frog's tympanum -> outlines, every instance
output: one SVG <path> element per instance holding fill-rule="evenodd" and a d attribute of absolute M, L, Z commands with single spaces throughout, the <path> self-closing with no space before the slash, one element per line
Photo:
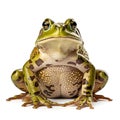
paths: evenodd
<path fill-rule="evenodd" d="M 72 19 L 68 19 L 63 23 L 55 23 L 50 19 L 45 19 L 42 25 L 42 29 L 41 29 L 32 52 L 29 59 L 23 66 L 22 70 L 16 70 L 13 72 L 11 77 L 14 84 L 20 89 L 26 93 L 19 94 L 6 100 L 19 99 L 23 99 L 25 103 L 24 102 L 23 106 L 27 106 L 29 104 L 33 105 L 33 109 L 44 105 L 50 108 L 53 106 L 65 106 L 73 104 L 77 106 L 77 110 L 87 106 L 93 109 L 92 102 L 101 99 L 106 99 L 110 101 L 112 100 L 102 95 L 96 95 L 96 93 L 103 88 L 108 80 L 108 76 L 105 72 L 100 70 L 96 70 L 93 64 L 89 60 L 88 54 L 84 47 L 84 43 L 82 39 L 81 35 L 77 27 L 77 23 Z M 48 98 L 74 98 L 74 100 L 66 103 L 60 104 L 52 101 Z"/>

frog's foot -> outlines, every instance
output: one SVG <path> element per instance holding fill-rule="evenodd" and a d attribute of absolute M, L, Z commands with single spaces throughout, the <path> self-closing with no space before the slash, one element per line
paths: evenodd
<path fill-rule="evenodd" d="M 24 107 L 25 107 L 29 105 L 32 105 L 34 109 L 35 107 L 35 109 L 41 106 L 47 106 L 48 108 L 52 108 L 52 106 L 61 106 L 61 104 L 54 102 L 51 101 L 47 99 L 43 96 L 44 97 L 38 96 L 34 96 L 32 99 L 30 95 L 26 96 L 23 100 L 25 102 L 21 105 Z"/>
<path fill-rule="evenodd" d="M 47 106 L 48 108 L 52 108 L 52 106 L 59 106 L 61 105 L 57 103 L 47 99 L 46 98 L 38 97 L 39 102 L 37 101 L 33 102 L 33 108 L 38 108 L 40 106 Z"/>
<path fill-rule="evenodd" d="M 29 93 L 22 93 L 18 95 L 16 95 L 5 100 L 9 101 L 18 99 L 22 99 Z"/>
<path fill-rule="evenodd" d="M 43 106 L 47 106 L 48 108 L 52 108 L 52 106 L 62 106 L 62 104 L 59 104 L 55 102 L 50 103 L 52 102 L 45 104 L 43 104 L 39 102 L 35 104 L 34 105 L 32 101 L 28 101 L 22 104 L 23 107 L 27 107 L 28 105 L 32 105 L 33 107 L 33 108 L 37 109 L 39 107 Z"/>
<path fill-rule="evenodd" d="M 81 96 L 77 98 L 73 101 L 71 101 L 67 103 L 63 104 L 63 106 L 66 106 L 74 104 L 78 107 L 76 108 L 79 109 L 86 107 L 90 107 L 90 109 L 94 109 L 92 105 L 92 97 L 88 97 L 83 95 L 84 96 Z"/>
<path fill-rule="evenodd" d="M 93 94 L 93 101 L 96 102 L 100 100 L 100 99 L 104 99 L 110 101 L 111 101 L 113 100 L 109 98 L 102 95 L 99 95 Z"/>

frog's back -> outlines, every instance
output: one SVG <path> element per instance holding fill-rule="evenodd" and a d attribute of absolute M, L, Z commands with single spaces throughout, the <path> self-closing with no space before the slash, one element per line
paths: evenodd
<path fill-rule="evenodd" d="M 40 84 L 40 88 L 42 92 L 46 97 L 50 98 L 65 97 L 70 98 L 78 95 L 78 91 L 80 90 L 81 86 L 82 79 L 83 77 L 83 73 L 79 70 L 76 68 L 69 66 L 61 65 L 63 66 L 56 65 L 58 66 L 51 66 L 44 68 L 37 72 L 37 75 L 39 79 Z"/>

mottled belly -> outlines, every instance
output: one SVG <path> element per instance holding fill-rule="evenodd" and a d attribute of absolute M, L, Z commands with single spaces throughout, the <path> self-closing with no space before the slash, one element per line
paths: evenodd
<path fill-rule="evenodd" d="M 71 98 L 78 95 L 81 88 L 82 79 L 83 77 L 83 73 L 76 68 L 68 66 L 50 66 L 45 68 L 44 68 L 41 70 L 37 72 L 37 75 L 39 79 L 39 83 L 41 92 L 48 98 L 55 98 L 60 97 Z"/>

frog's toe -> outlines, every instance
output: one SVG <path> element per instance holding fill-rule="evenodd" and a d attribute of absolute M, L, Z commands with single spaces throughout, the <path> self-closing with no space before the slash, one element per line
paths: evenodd
<path fill-rule="evenodd" d="M 29 105 L 33 105 L 33 102 L 31 100 L 30 102 L 26 102 L 22 104 L 23 107 L 27 107 Z"/>
<path fill-rule="evenodd" d="M 74 100 L 63 104 L 61 105 L 64 107 L 65 107 L 69 105 L 72 105 L 76 102 Z"/>
<path fill-rule="evenodd" d="M 18 95 L 16 95 L 5 100 L 9 101 L 19 99 L 24 99 L 25 97 L 28 93 L 22 93 Z"/>
<path fill-rule="evenodd" d="M 112 101 L 112 99 L 104 96 L 103 95 L 99 95 L 93 94 L 93 101 L 96 102 L 102 99 L 109 100 L 107 101 Z"/>

